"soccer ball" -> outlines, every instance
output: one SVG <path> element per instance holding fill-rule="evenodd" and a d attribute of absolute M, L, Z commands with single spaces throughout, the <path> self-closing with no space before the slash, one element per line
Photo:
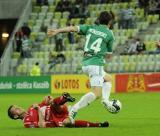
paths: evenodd
<path fill-rule="evenodd" d="M 106 101 L 102 102 L 105 106 L 108 111 L 113 114 L 115 114 L 119 112 L 122 108 L 122 105 L 120 101 L 118 100 L 112 99 L 114 100 L 112 100 L 105 102 Z"/>

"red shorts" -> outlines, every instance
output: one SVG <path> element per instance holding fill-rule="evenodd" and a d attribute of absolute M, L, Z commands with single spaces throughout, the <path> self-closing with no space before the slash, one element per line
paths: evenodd
<path fill-rule="evenodd" d="M 58 109 L 59 110 L 61 111 L 58 111 L 57 113 L 57 108 L 56 110 L 54 106 L 52 110 L 51 108 L 52 112 L 52 118 L 54 123 L 56 127 L 58 127 L 62 126 L 63 121 L 67 118 L 68 118 L 69 114 L 68 109 L 66 105 L 64 105 L 59 108 L 61 109 Z"/>

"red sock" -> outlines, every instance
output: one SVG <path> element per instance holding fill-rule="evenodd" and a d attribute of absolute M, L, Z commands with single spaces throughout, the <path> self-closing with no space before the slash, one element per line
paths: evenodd
<path fill-rule="evenodd" d="M 58 105 L 62 105 L 66 103 L 67 102 L 65 98 L 63 96 L 59 96 L 61 97 L 58 97 L 54 99 L 53 100 L 54 104 Z"/>
<path fill-rule="evenodd" d="M 86 121 L 79 120 L 75 120 L 75 127 L 99 127 L 99 123 L 95 123 Z"/>

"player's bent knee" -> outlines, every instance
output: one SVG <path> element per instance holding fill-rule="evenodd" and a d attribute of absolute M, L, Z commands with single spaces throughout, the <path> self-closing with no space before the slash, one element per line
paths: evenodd
<path fill-rule="evenodd" d="M 104 82 L 112 82 L 112 80 L 113 80 L 111 75 L 106 73 L 106 75 L 104 77 Z"/>

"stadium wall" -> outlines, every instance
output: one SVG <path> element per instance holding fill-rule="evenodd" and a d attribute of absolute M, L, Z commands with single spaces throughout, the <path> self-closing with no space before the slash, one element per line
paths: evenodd
<path fill-rule="evenodd" d="M 17 25 L 16 25 L 14 30 L 11 36 L 10 37 L 9 41 L 6 48 L 5 49 L 1 58 L 0 59 L 0 76 L 4 76 L 11 75 L 11 73 L 9 73 L 9 68 L 11 61 L 11 56 L 13 51 L 14 43 L 14 37 L 15 33 L 20 27 L 20 25 L 21 27 L 23 23 L 27 21 L 30 13 L 32 9 L 32 5 L 31 7 L 32 2 L 31 0 L 27 0 L 27 4 L 24 6 L 23 7 L 23 11 L 19 13 L 21 13 L 21 14 L 18 21 Z M 0 0 L 0 2 L 4 1 L 2 2 L 6 1 L 6 0 L 2 1 L 4 0 Z M 1 3 L 0 5 L 2 6 Z M 16 6 L 18 7 L 17 4 Z M 10 0 L 7 0 L 8 1 Z"/>
<path fill-rule="evenodd" d="M 1 77 L 0 80 L 0 93 L 49 93 L 58 94 L 63 92 L 67 92 L 75 94 L 80 94 L 85 93 L 90 91 L 89 78 L 85 75 L 53 75 L 49 76 L 41 76 L 33 77 L 29 76 L 13 77 Z M 133 74 L 112 74 L 113 80 L 113 82 L 112 93 L 141 92 L 147 92 L 160 91 L 160 73 L 135 73 Z"/>
<path fill-rule="evenodd" d="M 21 14 L 24 8 L 27 3 L 28 0 L 0 0 L 0 19 L 19 18 L 19 17 Z"/>

